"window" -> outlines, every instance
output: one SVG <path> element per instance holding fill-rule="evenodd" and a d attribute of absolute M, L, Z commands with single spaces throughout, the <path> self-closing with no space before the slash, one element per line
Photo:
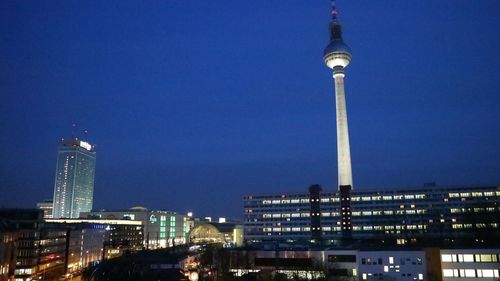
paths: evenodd
<path fill-rule="evenodd" d="M 454 276 L 453 271 L 452 269 L 444 269 L 443 272 L 443 277 L 452 277 Z"/>
<path fill-rule="evenodd" d="M 474 262 L 474 256 L 471 254 L 465 254 L 467 255 L 463 255 L 463 262 Z"/>
<path fill-rule="evenodd" d="M 340 262 L 348 262 L 352 263 L 356 262 L 356 256 L 354 255 L 328 255 L 328 262 L 333 262 L 331 263 Z"/>
<path fill-rule="evenodd" d="M 466 269 L 465 272 L 465 277 L 476 277 L 476 274 L 475 269 Z"/>

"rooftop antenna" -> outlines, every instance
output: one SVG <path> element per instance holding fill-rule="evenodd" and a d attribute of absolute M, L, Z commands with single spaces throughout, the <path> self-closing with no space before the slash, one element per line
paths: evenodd
<path fill-rule="evenodd" d="M 71 126 L 71 131 L 72 139 L 75 139 L 75 132 L 77 125 L 76 123 L 72 123 Z"/>
<path fill-rule="evenodd" d="M 337 18 L 338 12 L 337 12 L 335 0 L 331 0 L 331 13 L 332 19 L 335 23 L 337 20 Z"/>

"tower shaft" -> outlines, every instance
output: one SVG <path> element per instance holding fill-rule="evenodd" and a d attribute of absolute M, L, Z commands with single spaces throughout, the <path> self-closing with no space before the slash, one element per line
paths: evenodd
<path fill-rule="evenodd" d="M 344 89 L 344 74 L 341 69 L 335 69 L 333 75 L 335 83 L 336 118 L 337 132 L 338 180 L 339 190 L 341 186 L 348 186 L 352 187 L 353 184 L 352 179 L 352 175 L 351 160 L 348 127 L 345 92 Z"/>

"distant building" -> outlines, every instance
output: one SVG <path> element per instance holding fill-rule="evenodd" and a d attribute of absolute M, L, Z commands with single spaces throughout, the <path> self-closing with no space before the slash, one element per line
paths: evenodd
<path fill-rule="evenodd" d="M 499 280 L 500 276 L 500 249 L 440 249 L 440 267 L 443 281 L 450 281 L 457 280 L 457 278 L 464 278 L 458 280 L 475 280 L 476 278 L 479 280 Z"/>
<path fill-rule="evenodd" d="M 437 281 L 470 280 L 497 281 L 499 277 L 500 269 L 499 257 L 500 249 L 450 249 L 428 248 L 404 249 L 382 249 L 373 248 L 363 249 L 291 249 L 287 250 L 280 248 L 266 250 L 246 249 L 239 249 L 229 250 L 225 259 L 220 259 L 218 266 L 228 266 L 228 272 L 235 276 L 252 275 L 257 276 L 256 280 L 270 280 L 274 274 L 286 275 L 289 280 L 297 278 L 308 279 L 326 277 L 330 280 L 351 280 L 368 281 L 391 280 L 411 281 L 416 280 Z"/>
<path fill-rule="evenodd" d="M 194 244 L 217 243 L 223 244 L 229 246 L 243 246 L 243 226 L 234 223 L 226 222 L 218 222 L 220 223 L 205 221 L 195 221 L 194 226 L 189 233 L 189 242 Z"/>
<path fill-rule="evenodd" d="M 143 207 L 134 207 L 127 210 L 113 210 L 109 211 L 105 210 L 100 211 L 84 212 L 81 214 L 82 218 L 107 219 L 121 219 L 137 221 L 141 222 L 144 227 L 144 237 L 143 246 L 147 249 L 152 249 L 169 247 L 175 245 L 185 244 L 187 241 L 187 235 L 190 229 L 190 219 L 188 216 L 169 211 L 155 210 L 149 210 Z"/>
<path fill-rule="evenodd" d="M 23 281 L 34 280 L 58 280 L 66 274 L 71 274 L 79 271 L 103 259 L 119 256 L 127 252 L 142 250 L 143 234 L 143 227 L 141 222 L 128 220 L 102 220 L 80 219 L 43 219 L 42 210 L 36 209 L 0 209 L 0 281 L 9 280 Z"/>
<path fill-rule="evenodd" d="M 51 219 L 45 221 L 52 227 L 57 226 L 68 230 L 68 246 L 67 251 L 70 253 L 68 257 L 68 272 L 72 272 L 86 267 L 91 263 L 102 259 L 102 257 L 107 259 L 120 256 L 127 252 L 139 251 L 143 249 L 143 226 L 141 222 L 137 221 L 118 219 Z M 74 258 L 75 255 L 80 258 Z M 103 228 L 106 232 L 102 232 Z"/>
<path fill-rule="evenodd" d="M 58 150 L 55 180 L 53 202 L 53 218 L 78 218 L 80 212 L 91 211 L 93 203 L 94 179 L 95 175 L 96 155 L 93 145 L 77 138 L 66 139 L 62 140 Z"/>
<path fill-rule="evenodd" d="M 43 210 L 43 218 L 45 219 L 49 219 L 53 218 L 52 211 L 53 213 L 53 201 L 51 200 L 45 200 L 42 202 L 37 203 L 37 208 Z"/>
<path fill-rule="evenodd" d="M 353 190 L 349 198 L 352 218 L 352 239 L 361 241 L 366 245 L 371 242 L 375 244 L 383 243 L 390 244 L 422 244 L 448 246 L 459 244 L 476 245 L 499 245 L 498 237 L 500 220 L 500 187 L 494 186 L 462 187 L 435 187 L 382 190 Z M 245 238 L 248 242 L 281 241 L 288 242 L 309 241 L 313 238 L 313 228 L 319 228 L 319 237 L 324 244 L 335 244 L 342 239 L 342 215 L 341 194 L 337 192 L 321 192 L 319 196 L 306 192 L 298 193 L 257 194 L 244 196 L 244 224 Z"/>
<path fill-rule="evenodd" d="M 11 256 L 0 258 L 0 260 L 4 260 L 2 267 L 5 274 L 5 270 L 9 276 L 14 278 L 6 280 L 31 280 L 37 278 L 38 267 L 40 238 L 43 221 L 43 211 L 36 209 L 0 209 L 0 221 L 4 226 L 0 234 L 3 239 L 0 243 L 0 247 L 8 250 Z M 15 260 L 13 264 L 11 260 L 10 265 L 6 269 L 7 263 L 6 259 L 10 261 L 13 257 Z M 5 255 L 1 251 L 0 256 Z"/>
<path fill-rule="evenodd" d="M 19 234 L 14 224 L 11 223 L 4 220 L 0 219 L 0 281 L 12 280 L 14 273 L 16 263 L 17 251 L 17 246 Z"/>

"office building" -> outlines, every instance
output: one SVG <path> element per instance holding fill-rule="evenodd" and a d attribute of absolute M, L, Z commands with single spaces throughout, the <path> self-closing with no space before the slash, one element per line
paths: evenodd
<path fill-rule="evenodd" d="M 78 254 L 81 257 L 80 264 L 72 264 L 72 267 L 86 267 L 90 263 L 96 261 L 96 257 L 95 253 L 99 251 L 102 252 L 102 257 L 107 259 L 123 255 L 124 253 L 143 250 L 143 226 L 141 222 L 137 221 L 117 219 L 51 219 L 45 221 L 52 226 L 58 225 L 69 230 L 69 239 L 76 238 L 75 242 L 70 240 L 68 250 L 74 253 L 79 250 L 77 245 L 76 250 L 73 244 L 80 245 L 82 250 L 84 242 L 89 252 L 85 251 Z M 101 238 L 105 238 L 104 245 L 100 244 Z M 103 237 L 101 229 L 108 231 Z M 84 234 L 82 236 L 74 235 L 75 232 Z M 97 241 L 91 241 L 92 237 L 97 238 Z M 74 270 L 68 267 L 68 271 Z M 94 231 L 90 231 L 87 229 L 94 229 Z M 69 261 L 73 261 L 71 258 Z"/>
<path fill-rule="evenodd" d="M 43 218 L 45 219 L 49 219 L 53 218 L 52 212 L 53 210 L 53 201 L 51 200 L 45 200 L 42 202 L 37 203 L 37 208 L 42 210 L 43 212 Z"/>
<path fill-rule="evenodd" d="M 107 219 L 120 219 L 137 221 L 141 222 L 144 227 L 144 237 L 143 246 L 147 249 L 152 249 L 169 247 L 176 245 L 185 244 L 187 241 L 187 236 L 190 230 L 189 217 L 172 211 L 154 210 L 149 210 L 141 206 L 137 206 L 126 210 L 107 210 L 87 212 L 81 214 L 82 218 Z"/>
<path fill-rule="evenodd" d="M 40 236 L 43 223 L 43 211 L 36 209 L 0 209 L 0 222 L 5 226 L 0 234 L 3 238 L 0 247 L 8 250 L 12 256 L 2 258 L 4 261 L 2 267 L 3 272 L 7 271 L 8 278 L 21 281 L 26 280 L 32 280 L 37 277 L 38 265 L 38 261 L 40 249 Z M 5 259 L 10 260 L 7 268 L 7 263 Z M 0 252 L 0 257 L 4 254 Z M 11 259 L 15 259 L 14 263 Z"/>
<path fill-rule="evenodd" d="M 242 249 L 229 250 L 225 260 L 221 259 L 220 263 L 228 267 L 228 273 L 234 276 L 255 275 L 257 280 L 271 280 L 273 276 L 282 275 L 291 280 L 298 278 L 305 280 L 324 278 L 331 280 L 371 281 L 390 280 L 412 281 L 416 280 L 437 281 L 468 280 L 497 281 L 499 277 L 500 267 L 499 259 L 500 248 L 468 249 L 450 249 L 428 248 L 404 249 L 378 249 L 374 248 L 362 249 L 330 249 L 316 250 L 312 249 L 290 250 L 278 248 L 268 250 Z"/>
<path fill-rule="evenodd" d="M 12 280 L 14 273 L 16 262 L 17 250 L 18 236 L 18 232 L 15 227 L 15 225 L 9 222 L 0 219 L 0 281 L 5 281 Z"/>
<path fill-rule="evenodd" d="M 58 149 L 53 201 L 53 218 L 78 218 L 81 212 L 89 211 L 92 209 L 96 158 L 96 153 L 93 145 L 77 138 L 73 138 L 62 140 Z"/>
<path fill-rule="evenodd" d="M 379 190 L 354 190 L 349 198 L 352 210 L 352 240 L 378 243 L 383 242 L 389 244 L 411 244 L 434 243 L 442 246 L 460 243 L 497 245 L 500 220 L 500 186 L 443 187 L 433 186 L 431 187 Z M 342 208 L 340 192 L 322 192 L 318 194 L 304 192 L 299 193 L 261 194 L 248 195 L 244 197 L 244 237 L 248 242 L 271 241 L 306 241 L 313 240 L 312 225 L 319 223 L 321 242 L 335 244 L 342 238 Z"/>

